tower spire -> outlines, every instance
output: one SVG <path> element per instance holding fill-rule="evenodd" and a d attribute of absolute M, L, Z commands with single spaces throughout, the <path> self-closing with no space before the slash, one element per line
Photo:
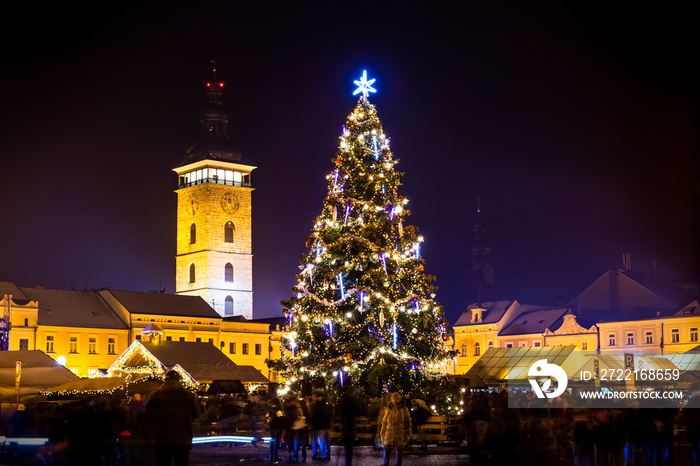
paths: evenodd
<path fill-rule="evenodd" d="M 224 82 L 217 79 L 216 75 L 218 64 L 218 60 L 211 60 L 212 68 L 212 80 L 206 83 L 206 90 L 207 101 L 205 106 L 201 113 L 200 121 L 201 123 L 201 132 L 208 137 L 221 138 L 228 139 L 228 133 L 227 129 L 228 121 L 228 117 L 223 109 L 222 98 L 224 86 Z"/>
<path fill-rule="evenodd" d="M 471 270 L 476 274 L 479 281 L 480 295 L 489 295 L 488 291 L 492 291 L 494 285 L 493 274 L 493 270 L 491 258 L 491 248 L 485 243 L 485 234 L 486 230 L 483 226 L 481 218 L 481 212 L 480 197 L 477 197 L 476 215 L 476 219 L 473 230 L 474 236 L 474 240 L 472 248 L 472 253 Z"/>

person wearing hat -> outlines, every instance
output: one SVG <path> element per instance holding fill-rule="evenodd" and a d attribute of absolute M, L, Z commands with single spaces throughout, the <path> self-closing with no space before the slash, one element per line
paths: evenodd
<path fill-rule="evenodd" d="M 171 370 L 166 373 L 163 385 L 152 393 L 145 409 L 145 415 L 150 425 L 155 446 L 155 450 L 158 466 L 169 466 L 173 463 L 177 466 L 187 466 L 189 462 L 189 453 L 192 445 L 193 431 L 192 426 L 193 422 L 199 415 L 200 409 L 194 394 L 181 385 L 181 375 L 177 371 Z"/>

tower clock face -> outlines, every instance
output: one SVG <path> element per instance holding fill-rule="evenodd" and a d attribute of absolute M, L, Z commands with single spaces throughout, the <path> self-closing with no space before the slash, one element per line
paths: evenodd
<path fill-rule="evenodd" d="M 229 214 L 233 214 L 239 209 L 240 203 L 238 196 L 233 193 L 225 193 L 222 198 L 221 203 L 221 207 L 223 211 Z"/>
<path fill-rule="evenodd" d="M 199 197 L 195 194 L 191 194 L 186 201 L 187 203 L 186 207 L 188 212 L 192 215 L 195 215 L 199 208 Z"/>

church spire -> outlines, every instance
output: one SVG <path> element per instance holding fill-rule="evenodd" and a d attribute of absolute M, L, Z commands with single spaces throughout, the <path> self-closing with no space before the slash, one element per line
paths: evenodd
<path fill-rule="evenodd" d="M 481 218 L 481 213 L 480 198 L 477 198 L 476 219 L 473 230 L 474 236 L 474 242 L 472 248 L 472 257 L 471 266 L 472 272 L 476 273 L 483 287 L 492 289 L 494 285 L 492 261 L 491 260 L 491 250 L 485 241 L 485 234 L 486 230 L 483 226 Z"/>

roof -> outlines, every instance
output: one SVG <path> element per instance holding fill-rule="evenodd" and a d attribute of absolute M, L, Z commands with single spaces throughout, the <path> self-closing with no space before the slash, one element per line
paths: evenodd
<path fill-rule="evenodd" d="M 287 318 L 283 316 L 278 316 L 280 317 L 276 317 L 253 319 L 249 319 L 248 322 L 253 323 L 266 324 L 270 325 L 270 331 L 278 331 L 277 327 L 279 324 L 279 330 L 283 331 L 288 324 Z"/>
<path fill-rule="evenodd" d="M 100 377 L 96 378 L 82 378 L 65 383 L 52 388 L 46 391 L 46 393 L 63 392 L 109 392 L 122 386 L 126 381 L 126 379 L 121 377 Z"/>
<path fill-rule="evenodd" d="M 527 378 L 530 367 L 538 360 L 545 359 L 552 364 L 556 364 L 565 369 L 567 373 L 575 373 L 585 362 L 585 356 L 573 346 L 558 346 L 552 347 L 504 348 L 490 348 L 483 355 L 468 371 L 465 377 L 473 379 L 477 378 L 485 382 L 498 382 L 508 380 L 522 380 Z"/>
<path fill-rule="evenodd" d="M 167 341 L 157 343 L 142 342 L 143 346 L 167 368 L 172 368 L 177 365 L 181 366 L 191 377 L 200 383 L 209 383 L 214 380 L 240 380 L 244 382 L 255 382 L 266 383 L 270 381 L 252 366 L 238 366 L 222 352 L 209 342 L 191 342 Z"/>
<path fill-rule="evenodd" d="M 660 317 L 667 317 L 677 313 L 677 308 L 673 309 L 667 308 L 640 306 L 634 306 L 624 316 L 614 312 L 612 312 L 607 317 L 603 318 L 599 321 L 600 323 L 626 321 L 634 321 L 656 319 Z"/>
<path fill-rule="evenodd" d="M 653 357 L 667 359 L 674 364 L 680 369 L 684 371 L 700 371 L 700 354 L 696 351 L 700 348 L 696 347 L 688 352 L 681 354 L 657 355 Z"/>
<path fill-rule="evenodd" d="M 655 294 L 660 297 L 675 301 L 687 301 L 688 296 L 682 288 L 676 284 L 664 282 L 658 279 L 649 276 L 634 270 L 624 270 L 617 272 L 624 275 Z"/>
<path fill-rule="evenodd" d="M 28 299 L 22 292 L 14 283 L 10 282 L 6 282 L 0 281 L 0 297 L 3 297 L 5 295 L 12 295 L 14 300 L 18 300 L 18 299 L 26 301 Z"/>
<path fill-rule="evenodd" d="M 200 383 L 209 383 L 215 380 L 239 380 L 243 382 L 249 382 L 268 383 L 269 381 L 261 372 L 252 366 L 238 366 L 213 345 L 207 342 L 190 342 L 172 341 L 150 342 L 141 342 L 137 340 L 133 342 L 131 346 L 140 345 L 149 353 L 163 366 L 169 370 L 178 365 L 195 380 Z M 125 363 L 128 367 L 149 365 L 144 359 L 144 353 L 136 352 Z"/>
<path fill-rule="evenodd" d="M 673 315 L 678 317 L 687 316 L 696 316 L 700 315 L 700 300 L 696 299 L 682 309 Z"/>
<path fill-rule="evenodd" d="M 104 300 L 97 291 L 92 290 L 82 291 L 56 290 L 49 290 L 38 288 L 21 288 L 22 292 L 32 301 L 38 301 L 38 325 L 118 329 L 128 329 L 128 324 L 124 322 Z"/>
<path fill-rule="evenodd" d="M 212 344 L 207 342 L 192 342 L 174 341 L 146 342 L 142 341 L 141 344 L 166 367 L 171 368 L 178 364 L 184 367 L 189 364 L 225 365 L 234 364 L 229 358 Z"/>
<path fill-rule="evenodd" d="M 0 352 L 0 387 L 14 390 L 15 384 L 15 379 L 16 361 L 21 361 L 22 365 L 21 370 L 21 389 L 45 389 L 78 379 L 78 377 L 65 367 L 61 365 L 41 351 L 37 350 L 27 350 L 25 351 L 4 351 Z"/>
<path fill-rule="evenodd" d="M 467 308 L 454 324 L 454 326 L 476 325 L 480 325 L 498 322 L 514 302 L 514 300 L 501 300 L 499 301 L 492 301 L 480 303 L 473 303 L 467 306 Z M 483 315 L 483 321 L 476 323 L 472 322 L 471 310 L 476 308 L 480 308 L 488 310 Z"/>
<path fill-rule="evenodd" d="M 216 318 L 221 318 L 219 314 L 213 309 L 199 296 L 179 295 L 156 293 L 108 290 L 130 313 L 135 314 L 167 315 L 189 317 Z"/>
<path fill-rule="evenodd" d="M 199 383 L 210 383 L 216 380 L 238 380 L 244 383 L 269 383 L 270 381 L 259 370 L 252 366 L 245 366 L 235 365 L 232 361 L 230 365 L 217 365 L 189 363 L 185 364 L 179 364 L 191 377 Z"/>
<path fill-rule="evenodd" d="M 499 332 L 499 336 L 531 334 L 535 333 L 540 334 L 544 332 L 547 328 L 559 327 L 563 321 L 563 316 L 570 310 L 566 308 L 551 308 L 549 309 L 541 309 L 528 312 L 524 312 L 520 314 L 507 325 L 504 329 Z"/>
<path fill-rule="evenodd" d="M 213 380 L 206 393 L 208 395 L 231 394 L 246 393 L 246 390 L 242 383 L 238 380 Z"/>

